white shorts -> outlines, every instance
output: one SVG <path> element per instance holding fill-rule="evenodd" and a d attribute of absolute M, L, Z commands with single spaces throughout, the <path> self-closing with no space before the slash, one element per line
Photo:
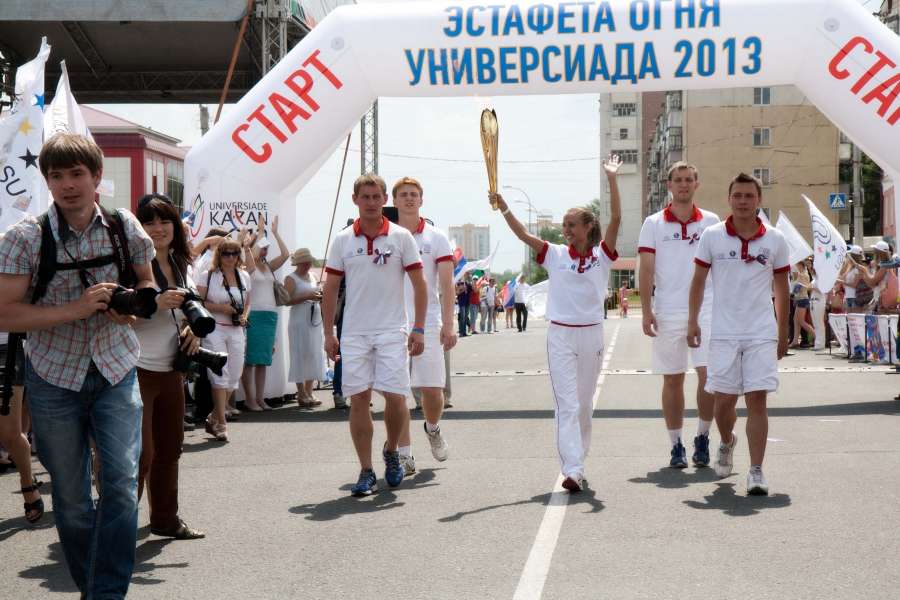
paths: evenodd
<path fill-rule="evenodd" d="M 777 356 L 777 342 L 773 340 L 711 340 L 706 391 L 737 395 L 755 391 L 776 392 L 778 387 Z"/>
<path fill-rule="evenodd" d="M 203 339 L 202 346 L 212 351 L 226 353 L 228 357 L 221 376 L 217 376 L 210 370 L 208 374 L 211 386 L 218 389 L 233 390 L 238 389 L 241 376 L 244 367 L 246 339 L 245 329 L 241 327 L 217 324 L 215 329 Z"/>
<path fill-rule="evenodd" d="M 411 395 L 407 341 L 407 334 L 401 330 L 390 332 L 373 334 L 343 334 L 340 341 L 340 352 L 342 364 L 342 393 L 348 397 L 358 394 L 370 389 L 381 392 L 399 394 L 405 396 Z"/>
<path fill-rule="evenodd" d="M 439 330 L 433 334 L 427 334 L 425 338 L 425 347 L 422 354 L 411 358 L 410 380 L 412 388 L 444 388 L 446 379 L 443 347 L 440 341 L 440 335 Z"/>
<path fill-rule="evenodd" d="M 651 366 L 653 373 L 665 375 L 683 374 L 687 371 L 689 354 L 693 368 L 706 367 L 709 363 L 709 340 L 711 318 L 701 315 L 700 323 L 701 331 L 701 345 L 697 348 L 690 348 L 687 343 L 687 333 L 688 319 L 687 315 L 656 315 L 657 329 L 657 336 L 652 339 L 652 353 Z"/>

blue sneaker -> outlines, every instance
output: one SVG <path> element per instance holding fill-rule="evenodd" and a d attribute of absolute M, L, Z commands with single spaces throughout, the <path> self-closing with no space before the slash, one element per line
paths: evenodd
<path fill-rule="evenodd" d="M 383 448 L 383 457 L 385 465 L 385 480 L 390 487 L 397 487 L 403 480 L 405 473 L 404 469 L 400 462 L 399 451 L 388 451 Z"/>
<path fill-rule="evenodd" d="M 680 469 L 686 468 L 688 465 L 686 457 L 686 451 L 680 440 L 672 447 L 671 454 L 670 467 Z"/>
<path fill-rule="evenodd" d="M 699 435 L 694 438 L 694 452 L 692 456 L 692 461 L 696 467 L 706 467 L 710 465 L 709 442 L 709 435 L 708 434 Z"/>
<path fill-rule="evenodd" d="M 366 469 L 361 471 L 357 482 L 351 489 L 351 495 L 357 497 L 367 496 L 377 491 L 377 481 L 375 473 L 372 469 Z"/>

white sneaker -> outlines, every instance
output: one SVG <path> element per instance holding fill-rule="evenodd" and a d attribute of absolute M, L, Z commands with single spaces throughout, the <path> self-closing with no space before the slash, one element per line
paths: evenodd
<path fill-rule="evenodd" d="M 424 428 L 430 444 L 433 457 L 438 461 L 442 462 L 447 460 L 449 447 L 447 443 L 442 437 L 440 428 L 433 432 L 429 432 L 427 423 L 424 423 Z"/>
<path fill-rule="evenodd" d="M 763 474 L 761 467 L 751 467 L 747 476 L 747 495 L 768 495 L 768 484 Z"/>
<path fill-rule="evenodd" d="M 721 478 L 727 477 L 732 473 L 733 467 L 733 454 L 738 438 L 732 431 L 732 440 L 731 444 L 720 443 L 718 450 L 716 462 L 714 464 L 715 474 Z"/>
<path fill-rule="evenodd" d="M 406 456 L 400 455 L 399 460 L 400 464 L 404 471 L 404 477 L 406 477 L 415 474 L 416 470 L 415 461 L 414 455 Z"/>

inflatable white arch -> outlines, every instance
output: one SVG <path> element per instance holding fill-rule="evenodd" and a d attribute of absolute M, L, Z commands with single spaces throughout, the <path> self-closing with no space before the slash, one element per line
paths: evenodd
<path fill-rule="evenodd" d="M 671 90 L 795 84 L 818 108 L 881 165 L 900 173 L 900 39 L 853 0 L 584 0 L 572 2 L 526 1 L 508 3 L 415 2 L 345 6 L 334 10 L 274 68 L 188 154 L 185 167 L 187 208 L 195 213 L 192 232 L 201 236 L 211 224 L 231 226 L 253 221 L 255 212 L 278 206 L 287 239 L 294 240 L 294 197 L 378 96 L 481 96 Z"/>

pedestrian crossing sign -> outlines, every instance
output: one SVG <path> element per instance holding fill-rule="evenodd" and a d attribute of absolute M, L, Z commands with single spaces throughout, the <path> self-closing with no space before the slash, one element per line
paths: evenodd
<path fill-rule="evenodd" d="M 829 196 L 829 205 L 832 210 L 839 210 L 847 208 L 847 198 L 845 193 L 830 193 Z"/>

